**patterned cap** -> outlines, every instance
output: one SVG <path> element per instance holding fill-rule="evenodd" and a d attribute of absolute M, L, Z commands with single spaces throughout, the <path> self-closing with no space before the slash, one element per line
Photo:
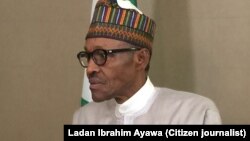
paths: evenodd
<path fill-rule="evenodd" d="M 124 41 L 136 46 L 150 48 L 148 49 L 152 49 L 152 47 L 154 36 L 156 26 L 154 21 L 147 16 L 143 14 L 140 14 L 140 12 L 136 10 L 132 9 L 128 9 L 122 8 L 118 5 L 116 0 L 99 0 L 96 5 L 94 13 L 90 27 L 86 37 L 86 39 L 91 38 L 99 38 L 97 37 L 109 38 Z"/>

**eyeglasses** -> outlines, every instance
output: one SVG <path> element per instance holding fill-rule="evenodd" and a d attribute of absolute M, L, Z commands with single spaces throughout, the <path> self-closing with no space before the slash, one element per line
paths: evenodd
<path fill-rule="evenodd" d="M 88 66 L 88 64 L 91 57 L 92 59 L 96 65 L 101 66 L 105 64 L 107 60 L 107 56 L 110 54 L 125 52 L 133 51 L 137 51 L 141 49 L 142 48 L 125 48 L 121 49 L 117 49 L 107 50 L 101 49 L 97 49 L 92 52 L 90 52 L 82 51 L 77 54 L 77 57 L 82 67 L 87 68 Z"/>

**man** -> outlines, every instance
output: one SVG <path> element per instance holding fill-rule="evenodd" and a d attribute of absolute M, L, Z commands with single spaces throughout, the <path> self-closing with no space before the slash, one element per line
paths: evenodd
<path fill-rule="evenodd" d="M 77 56 L 82 66 L 87 69 L 87 75 L 89 79 L 93 102 L 82 107 L 75 112 L 73 119 L 73 124 L 221 124 L 220 116 L 216 106 L 210 99 L 191 93 L 172 90 L 173 89 L 154 87 L 148 76 L 149 65 L 152 52 L 152 45 L 156 26 L 153 20 L 148 17 L 132 6 L 125 6 L 116 2 L 116 0 L 99 0 L 96 6 L 92 22 L 86 38 L 85 51 L 80 52 Z"/>

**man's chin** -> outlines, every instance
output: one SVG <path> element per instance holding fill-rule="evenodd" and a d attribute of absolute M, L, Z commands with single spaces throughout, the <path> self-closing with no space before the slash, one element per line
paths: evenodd
<path fill-rule="evenodd" d="M 102 102 L 106 100 L 105 97 L 99 97 L 104 93 L 93 91 L 91 91 L 92 95 L 92 100 L 95 102 Z"/>
<path fill-rule="evenodd" d="M 107 99 L 99 98 L 93 98 L 92 96 L 92 100 L 95 102 L 102 102 L 106 100 Z"/>

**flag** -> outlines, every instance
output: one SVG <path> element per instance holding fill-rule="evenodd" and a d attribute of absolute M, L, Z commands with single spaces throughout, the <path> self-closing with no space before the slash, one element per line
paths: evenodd
<path fill-rule="evenodd" d="M 89 88 L 89 84 L 90 85 L 87 77 L 86 70 L 85 68 L 84 72 L 83 85 L 82 91 L 81 102 L 81 106 L 83 106 L 87 104 L 88 104 L 88 103 L 93 101 L 92 99 L 91 92 Z M 90 22 L 91 20 L 92 19 L 95 7 L 96 4 L 98 0 L 93 0 L 92 2 L 91 15 Z"/>
<path fill-rule="evenodd" d="M 137 7 L 137 0 L 130 0 L 131 3 Z"/>
<path fill-rule="evenodd" d="M 81 102 L 81 106 L 83 106 L 93 101 L 92 99 L 91 92 L 89 88 L 89 84 L 90 85 L 87 77 L 86 70 L 85 68 L 84 72 L 83 85 L 82 91 Z M 90 22 L 91 20 L 92 19 L 95 8 L 95 6 L 98 0 L 93 0 L 92 2 L 91 15 Z M 129 0 L 133 5 L 137 7 L 137 0 Z M 128 0 L 123 0 L 126 1 Z"/>

